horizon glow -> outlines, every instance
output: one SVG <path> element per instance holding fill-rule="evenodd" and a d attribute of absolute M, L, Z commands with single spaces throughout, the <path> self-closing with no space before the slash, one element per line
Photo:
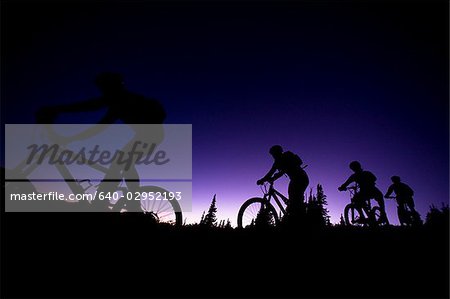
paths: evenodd
<path fill-rule="evenodd" d="M 264 175 L 273 163 L 267 149 L 276 143 L 298 154 L 308 166 L 306 170 L 310 178 L 310 189 L 323 184 L 332 222 L 336 223 L 349 199 L 348 193 L 337 191 L 337 187 L 352 173 L 347 164 L 354 160 L 360 161 L 363 167 L 377 175 L 377 187 L 384 193 L 390 184 L 390 176 L 397 175 L 414 189 L 417 209 L 423 218 L 432 204 L 438 206 L 449 201 L 449 112 L 448 89 L 448 21 L 443 4 L 433 2 L 428 5 L 368 2 L 364 5 L 346 5 L 333 2 L 320 4 L 309 2 L 267 2 L 263 5 L 248 5 L 231 1 L 212 4 L 143 3 L 137 7 L 129 3 L 109 3 L 106 10 L 102 3 L 30 4 L 30 9 L 8 2 L 8 17 L 5 33 L 2 85 L 2 123 L 34 123 L 34 112 L 42 106 L 76 102 L 100 95 L 91 81 L 100 71 L 111 70 L 123 73 L 126 85 L 130 90 L 159 100 L 167 110 L 167 124 L 193 124 L 193 212 L 182 215 L 190 223 L 198 222 L 202 212 L 208 209 L 213 195 L 217 194 L 218 219 L 230 219 L 235 226 L 238 208 L 247 198 L 263 195 L 255 181 Z M 61 115 L 58 123 L 96 123 L 105 111 Z M 395 202 L 386 200 L 387 213 L 392 223 L 397 223 Z M 286 178 L 281 178 L 274 186 L 286 195 Z M 32 22 L 33 28 L 22 25 Z"/>

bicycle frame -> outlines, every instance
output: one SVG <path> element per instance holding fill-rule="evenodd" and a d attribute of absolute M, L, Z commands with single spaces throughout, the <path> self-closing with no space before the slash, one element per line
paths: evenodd
<path fill-rule="evenodd" d="M 284 214 L 286 213 L 286 209 L 284 207 L 281 203 L 280 198 L 282 199 L 285 204 L 287 204 L 288 200 L 288 198 L 278 191 L 273 187 L 273 182 L 269 184 L 269 188 L 267 191 L 267 185 L 264 185 L 265 189 L 263 189 L 264 196 L 263 197 L 266 201 L 270 203 L 271 198 L 273 198 L 282 213 Z"/>
<path fill-rule="evenodd" d="M 354 186 L 347 187 L 347 191 L 349 191 L 350 195 L 351 204 L 353 204 L 355 208 L 361 208 L 361 210 L 365 212 L 360 216 L 363 216 L 365 220 L 366 219 L 370 219 L 372 215 L 372 211 L 371 199 L 366 200 L 365 199 L 363 203 L 356 203 L 354 199 L 354 197 L 358 194 L 359 186 L 357 185 L 352 185 Z"/>

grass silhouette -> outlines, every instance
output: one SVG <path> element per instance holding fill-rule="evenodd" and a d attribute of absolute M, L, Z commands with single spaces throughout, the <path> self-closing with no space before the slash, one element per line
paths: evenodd
<path fill-rule="evenodd" d="M 312 298 L 360 297 L 448 298 L 448 253 L 449 245 L 448 222 L 414 228 L 390 226 L 378 229 L 357 228 L 336 225 L 317 230 L 312 229 L 290 230 L 277 228 L 263 229 L 235 229 L 225 226 L 210 227 L 195 224 L 178 227 L 156 223 L 143 214 L 91 213 L 6 213 L 8 228 L 4 237 L 5 250 L 8 254 L 3 266 L 5 287 L 2 291 L 6 297 L 144 297 L 148 298 L 189 297 L 304 297 Z"/>

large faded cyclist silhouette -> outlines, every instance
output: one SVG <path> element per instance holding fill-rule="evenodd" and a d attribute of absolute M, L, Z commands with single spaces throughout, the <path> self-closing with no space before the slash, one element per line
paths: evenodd
<path fill-rule="evenodd" d="M 162 105 L 156 100 L 131 92 L 126 89 L 121 73 L 106 72 L 98 75 L 95 80 L 95 84 L 101 90 L 101 97 L 70 104 L 43 107 L 38 111 L 36 116 L 38 123 L 52 124 L 61 113 L 79 113 L 98 110 L 106 108 L 106 112 L 97 124 L 82 132 L 70 137 L 57 136 L 57 141 L 64 144 L 94 136 L 100 133 L 107 128 L 106 124 L 112 124 L 118 121 L 128 125 L 133 130 L 134 135 L 128 143 L 119 150 L 125 153 L 138 150 L 147 153 L 149 145 L 161 143 L 164 137 L 163 126 L 152 126 L 150 132 L 148 126 L 140 126 L 140 124 L 162 124 L 166 117 L 166 113 Z M 98 199 L 99 194 L 116 190 L 121 182 L 118 178 L 123 178 L 129 191 L 141 190 L 139 176 L 134 164 L 138 157 L 134 157 L 132 162 L 128 166 L 123 163 L 112 163 L 105 175 L 96 192 L 97 196 L 91 203 L 91 208 L 100 211 L 104 211 L 110 202 Z M 122 204 L 116 203 L 114 209 L 119 209 L 125 207 L 129 211 L 142 211 L 139 200 L 132 200 Z"/>

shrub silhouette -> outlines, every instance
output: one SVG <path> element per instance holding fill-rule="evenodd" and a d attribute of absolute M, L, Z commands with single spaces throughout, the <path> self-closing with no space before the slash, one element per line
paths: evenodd
<path fill-rule="evenodd" d="M 435 227 L 444 227 L 448 228 L 449 224 L 449 206 L 443 203 L 442 204 L 442 208 L 437 208 L 433 203 L 430 207 L 430 209 L 426 216 L 426 218 L 425 225 Z"/>
<path fill-rule="evenodd" d="M 231 223 L 230 219 L 227 219 L 226 223 L 225 220 L 221 220 L 219 223 L 218 228 L 225 229 L 233 229 L 231 225 Z"/>

